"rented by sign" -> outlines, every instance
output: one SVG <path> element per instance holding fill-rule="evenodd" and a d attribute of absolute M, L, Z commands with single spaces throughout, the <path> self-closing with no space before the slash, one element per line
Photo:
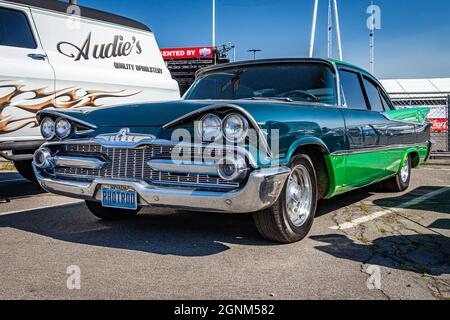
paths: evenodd
<path fill-rule="evenodd" d="M 214 47 L 191 47 L 189 48 L 167 48 L 161 49 L 161 53 L 164 59 L 164 60 L 177 59 L 210 59 L 214 58 Z"/>

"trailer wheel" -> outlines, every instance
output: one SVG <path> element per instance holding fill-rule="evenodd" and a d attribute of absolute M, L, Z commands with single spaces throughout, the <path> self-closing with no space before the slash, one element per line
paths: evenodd
<path fill-rule="evenodd" d="M 18 161 L 14 162 L 14 165 L 19 174 L 24 178 L 32 182 L 37 182 L 37 180 L 32 167 L 32 161 Z"/>

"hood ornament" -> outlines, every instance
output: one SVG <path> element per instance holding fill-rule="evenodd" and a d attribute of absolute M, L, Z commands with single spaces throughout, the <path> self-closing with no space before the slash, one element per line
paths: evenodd
<path fill-rule="evenodd" d="M 128 128 L 122 128 L 118 133 L 114 134 L 105 134 L 97 136 L 97 139 L 100 139 L 110 143 L 138 143 L 144 140 L 154 140 L 157 138 L 153 135 L 148 135 L 131 133 L 131 130 Z"/>

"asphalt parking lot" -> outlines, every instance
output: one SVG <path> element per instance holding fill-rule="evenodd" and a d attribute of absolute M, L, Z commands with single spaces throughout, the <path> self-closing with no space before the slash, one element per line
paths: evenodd
<path fill-rule="evenodd" d="M 411 188 L 403 194 L 378 193 L 373 187 L 343 195 L 331 200 L 321 201 L 317 218 L 310 236 L 302 242 L 291 245 L 279 245 L 261 240 L 254 226 L 250 215 L 237 215 L 177 212 L 159 209 L 147 209 L 134 220 L 123 222 L 101 222 L 89 213 L 84 204 L 76 200 L 47 194 L 14 172 L 0 172 L 0 299 L 271 299 L 450 299 L 450 167 L 422 167 L 414 171 Z M 81 273 L 80 289 L 69 290 L 67 284 L 69 266 L 78 266 Z"/>

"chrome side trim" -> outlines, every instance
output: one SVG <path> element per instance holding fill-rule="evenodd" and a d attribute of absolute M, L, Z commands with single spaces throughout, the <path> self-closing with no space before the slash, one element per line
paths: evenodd
<path fill-rule="evenodd" d="M 260 128 L 258 123 L 252 116 L 252 115 L 243 108 L 237 105 L 233 104 L 216 104 L 204 107 L 191 112 L 172 121 L 164 125 L 163 128 L 166 129 L 171 127 L 187 119 L 203 113 L 219 109 L 230 108 L 236 110 L 244 115 L 252 125 L 255 130 L 257 131 L 259 139 L 260 139 L 264 150 L 270 158 L 272 158 L 272 154 L 267 141 L 267 134 Z"/>
<path fill-rule="evenodd" d="M 45 109 L 46 110 L 39 111 L 37 114 L 37 118 L 39 122 L 40 122 L 43 115 L 50 115 L 56 117 L 62 117 L 89 128 L 94 130 L 97 129 L 97 126 L 93 124 L 86 122 L 75 117 L 69 115 L 65 113 L 59 112 L 55 110 Z"/>
<path fill-rule="evenodd" d="M 153 170 L 158 171 L 162 171 L 172 173 L 189 173 L 211 175 L 218 176 L 218 167 L 216 164 L 198 163 L 199 164 L 193 163 L 177 163 L 173 161 L 169 160 L 153 160 L 147 161 L 147 165 Z"/>
<path fill-rule="evenodd" d="M 373 152 L 378 152 L 392 150 L 409 148 L 420 147 L 428 147 L 429 145 L 428 143 L 424 143 L 422 144 L 399 144 L 387 146 L 375 147 L 366 148 L 349 150 L 338 151 L 331 153 L 331 156 L 352 155 L 353 154 L 361 154 Z"/>
<path fill-rule="evenodd" d="M 99 170 L 107 166 L 108 163 L 98 159 L 92 158 L 77 157 L 61 156 L 54 156 L 52 161 L 56 167 L 69 167 L 82 169 L 93 170 Z"/>
<path fill-rule="evenodd" d="M 291 170 L 286 167 L 279 167 L 257 170 L 251 174 L 246 185 L 241 190 L 225 192 L 201 191 L 191 188 L 161 187 L 142 182 L 123 180 L 97 179 L 92 182 L 86 182 L 74 180 L 58 179 L 38 169 L 33 165 L 37 179 L 43 188 L 49 192 L 70 197 L 93 201 L 101 201 L 100 185 L 109 185 L 125 186 L 133 188 L 139 194 L 139 206 L 157 206 L 195 210 L 219 212 L 250 213 L 266 209 L 273 205 L 278 199 Z"/>

